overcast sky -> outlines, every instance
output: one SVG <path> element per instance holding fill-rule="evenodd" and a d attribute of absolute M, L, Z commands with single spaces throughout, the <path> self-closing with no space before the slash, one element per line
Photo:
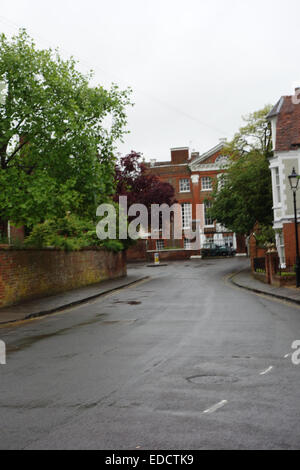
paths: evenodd
<path fill-rule="evenodd" d="M 67 57 L 73 54 L 80 62 L 80 69 L 84 72 L 92 68 L 95 72 L 96 82 L 106 87 L 115 81 L 122 89 L 130 85 L 134 91 L 132 98 L 136 106 L 128 111 L 128 129 L 130 133 L 119 147 L 120 152 L 127 153 L 133 150 L 142 152 L 146 158 L 169 159 L 171 147 L 187 146 L 202 153 L 219 143 L 219 139 L 226 137 L 230 139 L 242 123 L 241 116 L 261 108 L 268 103 L 274 104 L 282 94 L 291 94 L 295 86 L 300 83 L 300 37 L 299 30 L 300 4 L 299 0 L 59 0 L 0 0 L 0 29 L 9 36 L 20 28 L 24 26 L 40 48 L 59 46 L 62 56 Z"/>

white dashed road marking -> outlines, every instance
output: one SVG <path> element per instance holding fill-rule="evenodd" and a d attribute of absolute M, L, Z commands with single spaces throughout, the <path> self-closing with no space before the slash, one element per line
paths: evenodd
<path fill-rule="evenodd" d="M 212 407 L 208 409 L 203 412 L 205 414 L 210 414 L 214 412 L 222 407 L 229 402 L 226 400 L 224 400 L 220 402 Z"/>
<path fill-rule="evenodd" d="M 269 368 L 264 371 L 259 374 L 261 375 L 265 375 L 270 372 L 273 368 L 273 366 L 270 366 Z"/>

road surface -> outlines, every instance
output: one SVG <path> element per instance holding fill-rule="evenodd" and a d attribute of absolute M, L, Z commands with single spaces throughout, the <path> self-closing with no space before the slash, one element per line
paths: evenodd
<path fill-rule="evenodd" d="M 0 366 L 0 405 L 1 429 L 0 448 L 5 449 L 150 449 L 156 450 L 209 449 L 300 449 L 300 367 L 291 362 L 291 344 L 300 337 L 300 310 L 298 306 L 265 298 L 232 286 L 227 278 L 229 274 L 242 268 L 249 261 L 242 259 L 221 259 L 217 260 L 195 260 L 170 263 L 167 267 L 149 268 L 139 265 L 134 270 L 152 276 L 150 280 L 72 309 L 37 320 L 0 330 L 0 339 L 5 341 L 8 349 L 7 366 Z"/>

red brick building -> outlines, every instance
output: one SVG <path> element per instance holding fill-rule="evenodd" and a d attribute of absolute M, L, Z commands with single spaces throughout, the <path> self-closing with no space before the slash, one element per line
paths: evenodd
<path fill-rule="evenodd" d="M 207 210 L 211 204 L 208 201 L 215 183 L 222 184 L 221 176 L 226 171 L 227 159 L 222 153 L 224 143 L 219 143 L 218 145 L 201 155 L 197 152 L 190 153 L 189 148 L 185 147 L 171 149 L 171 158 L 169 161 L 159 162 L 152 160 L 149 164 L 149 171 L 159 176 L 161 180 L 169 183 L 175 188 L 175 198 L 181 206 L 182 224 L 183 229 L 191 226 L 195 229 L 196 222 L 199 230 L 200 250 L 204 243 L 213 242 L 218 245 L 227 245 L 233 247 L 239 255 L 246 255 L 246 249 L 244 236 L 238 236 L 215 222 L 210 218 Z M 148 240 L 148 249 L 161 251 L 163 249 L 173 247 L 188 250 L 192 249 L 190 240 L 185 238 L 182 232 L 182 240 L 172 240 Z M 198 205 L 198 214 L 195 212 Z"/>
<path fill-rule="evenodd" d="M 295 95 L 289 96 L 283 96 L 269 113 L 268 118 L 272 126 L 273 150 L 273 156 L 270 160 L 270 166 L 272 177 L 273 205 L 273 226 L 276 231 L 276 244 L 281 266 L 283 268 L 294 265 L 296 257 L 296 242 L 294 220 L 294 215 L 293 194 L 289 182 L 289 176 L 292 172 L 294 167 L 297 174 L 300 174 L 300 102 L 299 95 L 300 89 L 295 89 Z M 299 221 L 300 199 L 300 184 L 296 196 L 296 201 L 298 212 L 297 216 Z M 299 223 L 298 225 L 299 241 L 300 237 Z"/>

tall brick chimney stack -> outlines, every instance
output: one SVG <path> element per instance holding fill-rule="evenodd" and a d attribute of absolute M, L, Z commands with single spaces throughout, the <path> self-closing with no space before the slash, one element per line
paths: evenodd
<path fill-rule="evenodd" d="M 183 164 L 188 162 L 189 160 L 189 148 L 187 147 L 183 147 L 181 148 L 177 148 L 171 149 L 171 160 L 173 164 Z"/>

